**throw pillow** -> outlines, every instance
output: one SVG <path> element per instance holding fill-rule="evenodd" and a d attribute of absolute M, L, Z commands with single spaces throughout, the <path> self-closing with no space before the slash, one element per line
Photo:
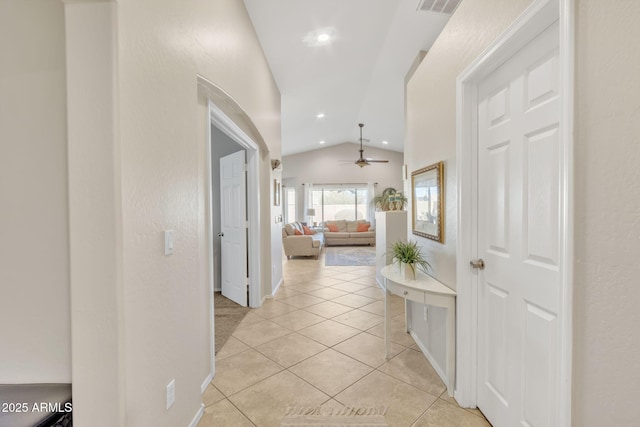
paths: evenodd
<path fill-rule="evenodd" d="M 334 224 L 327 224 L 327 228 L 328 228 L 330 232 L 338 232 L 338 226 Z"/>
<path fill-rule="evenodd" d="M 357 227 L 357 232 L 366 232 L 369 230 L 370 226 L 370 224 L 363 223 L 359 223 Z"/>
<path fill-rule="evenodd" d="M 305 225 L 303 225 L 303 230 L 305 235 L 312 235 L 316 233 L 310 229 Z"/>
<path fill-rule="evenodd" d="M 295 235 L 303 235 L 303 233 L 296 229 L 293 231 L 295 231 Z"/>

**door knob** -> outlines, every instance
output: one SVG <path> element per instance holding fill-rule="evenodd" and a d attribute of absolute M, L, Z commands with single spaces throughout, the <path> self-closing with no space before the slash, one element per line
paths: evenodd
<path fill-rule="evenodd" d="M 224 235 L 224 233 L 223 232 L 219 232 L 218 235 L 219 237 L 223 237 Z"/>
<path fill-rule="evenodd" d="M 470 260 L 470 266 L 473 268 L 483 270 L 485 266 L 484 261 L 481 259 Z"/>

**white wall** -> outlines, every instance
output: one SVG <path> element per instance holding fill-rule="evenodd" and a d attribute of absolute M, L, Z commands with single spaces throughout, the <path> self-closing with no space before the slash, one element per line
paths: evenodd
<path fill-rule="evenodd" d="M 123 197 L 125 304 L 126 393 L 129 417 L 135 417 L 135 425 L 176 426 L 187 425 L 199 407 L 201 383 L 208 373 L 209 343 L 201 340 L 203 330 L 208 330 L 207 267 L 198 262 L 199 235 L 205 230 L 199 217 L 205 159 L 202 155 L 204 145 L 198 139 L 198 114 L 196 76 L 200 75 L 222 88 L 253 121 L 262 139 L 263 162 L 260 173 L 268 175 L 266 149 L 278 156 L 280 149 L 280 96 L 243 3 L 239 0 L 203 1 L 138 0 L 118 2 L 120 105 Z M 176 233 L 176 251 L 171 257 L 165 257 L 159 244 L 163 229 L 172 228 Z M 168 412 L 165 408 L 165 386 L 174 377 L 176 381 L 176 404 Z M 264 255 L 269 260 L 270 230 L 265 226 Z M 270 288 L 268 269 L 262 276 L 262 287 Z"/>
<path fill-rule="evenodd" d="M 637 258 L 640 253 L 640 105 L 640 57 L 636 41 L 640 39 L 640 1 L 603 2 L 594 0 L 578 0 L 576 11 L 576 81 L 575 172 L 576 194 L 575 198 L 574 373 L 573 426 L 590 427 L 609 425 L 637 425 L 640 418 L 640 406 L 637 401 L 640 378 L 640 309 L 640 265 Z"/>
<path fill-rule="evenodd" d="M 471 62 L 530 4 L 532 0 L 493 0 L 489 1 L 465 0 L 460 5 L 410 80 L 407 86 L 407 141 L 405 145 L 405 161 L 411 171 L 444 160 L 445 210 L 444 244 L 438 243 L 409 233 L 408 238 L 419 242 L 433 268 L 434 276 L 451 288 L 456 289 L 456 261 L 457 193 L 455 113 L 456 103 L 456 77 Z M 413 328 L 422 343 L 434 357 L 440 366 L 444 368 L 444 335 L 434 332 L 445 328 L 445 311 L 430 309 L 428 323 L 424 323 L 422 305 L 410 302 L 414 316 Z"/>
<path fill-rule="evenodd" d="M 325 184 L 338 183 L 359 183 L 378 182 L 377 190 L 381 192 L 385 187 L 393 187 L 401 191 L 403 187 L 402 174 L 403 154 L 398 152 L 369 146 L 365 146 L 365 157 L 380 160 L 389 160 L 389 163 L 372 164 L 361 168 L 353 164 L 359 156 L 359 144 L 344 143 L 328 147 L 287 156 L 282 159 L 282 173 L 283 181 L 287 186 L 296 188 L 298 211 L 298 220 L 303 221 L 308 221 L 304 209 L 304 192 L 302 184 L 307 183 L 321 183 Z"/>
<path fill-rule="evenodd" d="M 66 89 L 63 6 L 61 2 L 33 0 L 3 0 L 0 4 L 0 125 L 0 237 L 0 333 L 1 340 L 0 363 L 0 383 L 71 383 L 71 336 L 70 313 L 67 167 Z"/>
<path fill-rule="evenodd" d="M 115 88 L 112 93 L 115 134 L 103 145 L 114 147 L 113 155 L 103 163 L 114 167 L 111 179 L 86 177 L 89 183 L 99 188 L 115 181 L 118 192 L 113 194 L 112 207 L 123 227 L 115 237 L 115 253 L 121 259 L 121 270 L 108 271 L 121 279 L 121 290 L 115 279 L 112 288 L 119 295 L 113 315 L 88 320 L 85 330 L 94 328 L 94 334 L 116 334 L 118 340 L 114 345 L 104 344 L 106 352 L 121 352 L 112 376 L 120 386 L 106 397 L 101 383 L 86 384 L 77 392 L 102 405 L 105 416 L 96 421 L 78 407 L 79 425 L 113 426 L 126 424 L 133 426 L 187 426 L 200 408 L 202 383 L 210 371 L 210 336 L 208 251 L 206 247 L 206 136 L 209 124 L 206 99 L 199 95 L 198 76 L 218 87 L 225 96 L 217 100 L 232 119 L 248 116 L 248 122 L 239 123 L 260 146 L 261 195 L 269 194 L 269 155 L 280 156 L 280 96 L 242 1 L 224 0 L 214 2 L 157 0 L 123 0 L 116 2 L 67 2 L 64 7 L 79 14 L 90 10 L 105 11 L 103 18 L 112 18 L 116 57 L 105 68 L 113 67 Z M 263 293 L 270 289 L 271 229 L 265 226 L 260 234 L 264 265 L 260 281 Z M 90 26 L 81 27 L 81 20 L 72 20 L 76 30 L 68 44 L 90 43 L 95 33 Z M 165 257 L 163 250 L 163 230 L 175 231 L 175 253 Z M 165 407 L 166 385 L 173 379 L 176 385 L 176 402 L 168 411 Z M 270 214 L 267 197 L 261 196 L 262 213 L 265 220 Z M 76 199 L 69 208 L 80 213 L 88 208 Z M 90 64 L 83 70 L 79 58 L 73 57 L 78 74 L 85 76 Z M 110 50 L 105 48 L 94 53 L 101 58 L 109 58 Z M 67 90 L 74 91 L 81 86 L 72 77 Z M 91 361 L 74 359 L 74 368 L 86 366 Z M 110 414 L 119 410 L 117 401 L 126 412 L 123 418 Z M 73 183 L 84 182 L 80 173 L 75 173 Z M 89 111 L 89 120 L 96 120 L 95 111 Z M 101 224 L 97 223 L 92 228 L 100 231 Z M 78 340 L 78 347 L 89 341 Z"/>
<path fill-rule="evenodd" d="M 575 169 L 575 220 L 574 337 L 573 394 L 572 425 L 576 427 L 596 427 L 606 425 L 635 425 L 640 417 L 640 407 L 635 401 L 640 375 L 640 311 L 637 306 L 640 299 L 638 255 L 640 251 L 640 180 L 638 165 L 640 158 L 640 59 L 634 41 L 640 38 L 640 3 L 635 1 L 604 2 L 593 0 L 576 0 Z M 464 0 L 408 84 L 408 142 L 405 148 L 405 158 L 411 170 L 444 159 L 447 203 L 445 245 L 418 239 L 433 262 L 436 277 L 455 289 L 456 197 L 455 144 L 455 78 L 464 68 L 528 6 L 530 0 Z M 419 306 L 413 304 L 417 334 L 437 354 L 442 344 L 429 341 L 429 331 L 443 328 L 444 319 L 434 315 L 429 325 L 420 325 Z"/>

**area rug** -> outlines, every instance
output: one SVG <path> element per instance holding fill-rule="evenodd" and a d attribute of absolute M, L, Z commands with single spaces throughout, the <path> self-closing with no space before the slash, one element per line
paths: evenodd
<path fill-rule="evenodd" d="M 215 350 L 216 355 L 238 326 L 250 309 L 247 307 L 243 307 L 221 295 L 221 292 L 215 292 L 214 294 Z"/>
<path fill-rule="evenodd" d="M 376 266 L 376 251 L 375 247 L 365 246 L 334 246 L 326 248 L 325 257 L 325 266 Z"/>

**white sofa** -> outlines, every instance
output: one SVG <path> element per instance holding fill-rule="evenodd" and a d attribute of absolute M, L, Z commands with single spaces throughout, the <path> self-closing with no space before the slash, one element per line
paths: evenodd
<path fill-rule="evenodd" d="M 283 246 L 284 252 L 289 260 L 293 256 L 314 256 L 317 260 L 324 244 L 324 236 L 321 232 L 310 235 L 295 235 L 295 229 L 302 233 L 304 232 L 301 224 L 297 221 L 286 225 L 282 228 Z"/>
<path fill-rule="evenodd" d="M 358 224 L 366 224 L 371 225 L 368 221 L 364 220 L 353 221 L 339 220 L 334 221 L 326 221 L 325 224 L 324 238 L 327 246 L 344 245 L 375 245 L 375 230 L 370 227 L 368 231 L 357 232 Z M 329 231 L 329 225 L 334 225 L 337 229 L 337 231 Z"/>

